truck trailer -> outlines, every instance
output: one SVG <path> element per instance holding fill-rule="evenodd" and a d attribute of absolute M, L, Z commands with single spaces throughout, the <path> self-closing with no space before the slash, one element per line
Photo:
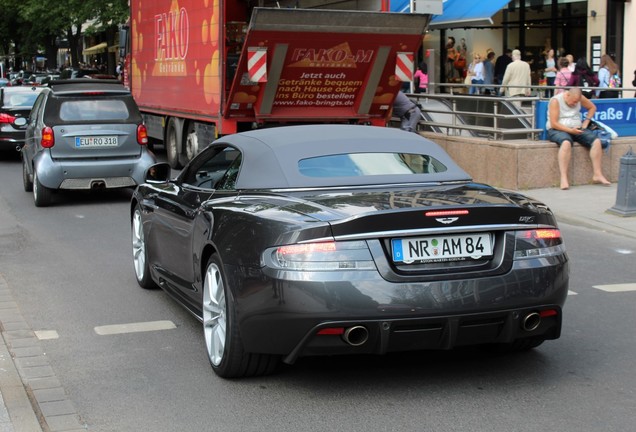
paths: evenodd
<path fill-rule="evenodd" d="M 351 123 L 385 125 L 390 116 L 392 103 L 403 83 L 412 80 L 415 55 L 421 44 L 431 15 L 343 10 L 250 7 L 246 0 L 131 0 L 131 14 L 129 24 L 121 30 L 120 53 L 124 59 L 123 79 L 141 109 L 150 139 L 164 142 L 169 164 L 178 169 L 218 136 L 259 127 L 314 123 Z"/>

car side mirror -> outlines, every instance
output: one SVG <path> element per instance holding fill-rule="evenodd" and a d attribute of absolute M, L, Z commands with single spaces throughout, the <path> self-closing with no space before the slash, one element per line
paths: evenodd
<path fill-rule="evenodd" d="M 152 165 L 148 168 L 145 174 L 144 181 L 152 184 L 165 183 L 170 180 L 171 172 L 171 166 L 167 163 L 160 163 Z"/>
<path fill-rule="evenodd" d="M 22 127 L 26 126 L 27 122 L 27 118 L 23 117 L 18 117 L 13 121 L 13 125 L 18 127 Z"/>

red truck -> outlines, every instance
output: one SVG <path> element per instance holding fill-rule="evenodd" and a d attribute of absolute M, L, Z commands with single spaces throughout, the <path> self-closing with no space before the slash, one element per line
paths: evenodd
<path fill-rule="evenodd" d="M 403 82 L 412 79 L 414 53 L 419 49 L 430 16 L 344 10 L 262 8 L 248 7 L 247 2 L 233 0 L 131 0 L 131 21 L 122 31 L 122 52 L 124 59 L 124 82 L 130 89 L 143 114 L 150 137 L 164 142 L 169 163 L 176 169 L 219 135 L 270 125 L 309 123 L 361 123 L 385 125 L 390 114 L 392 102 Z"/>

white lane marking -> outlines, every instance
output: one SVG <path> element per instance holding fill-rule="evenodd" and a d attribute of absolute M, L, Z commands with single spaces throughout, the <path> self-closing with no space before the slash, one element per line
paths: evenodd
<path fill-rule="evenodd" d="M 578 293 L 570 290 L 568 291 L 568 295 L 578 295 Z"/>
<path fill-rule="evenodd" d="M 35 336 L 40 340 L 48 340 L 59 339 L 59 334 L 54 330 L 37 330 L 39 331 L 34 331 Z"/>
<path fill-rule="evenodd" d="M 620 254 L 629 255 L 629 254 L 633 254 L 634 252 L 633 250 L 625 249 L 616 249 L 615 251 Z"/>
<path fill-rule="evenodd" d="M 129 333 L 165 330 L 175 329 L 176 325 L 171 321 L 166 320 L 162 321 L 145 322 L 99 326 L 95 327 L 94 330 L 98 335 L 111 335 Z"/>
<path fill-rule="evenodd" d="M 636 291 L 636 283 L 626 283 L 624 284 L 601 285 L 593 286 L 593 287 L 600 290 L 608 292 L 623 292 Z"/>

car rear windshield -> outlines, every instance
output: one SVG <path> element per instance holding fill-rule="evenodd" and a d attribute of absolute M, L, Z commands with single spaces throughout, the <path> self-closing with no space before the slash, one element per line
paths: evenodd
<path fill-rule="evenodd" d="M 344 177 L 378 175 L 413 174 L 421 174 L 445 172 L 448 168 L 432 156 L 420 154 L 394 153 L 357 153 L 329 155 L 303 159 L 298 162 L 299 173 L 309 177 Z"/>
<path fill-rule="evenodd" d="M 38 97 L 38 93 L 34 92 L 19 92 L 21 93 L 5 94 L 4 98 L 3 103 L 5 107 L 27 107 L 29 108 L 33 106 L 37 97 Z"/>
<path fill-rule="evenodd" d="M 72 99 L 61 102 L 59 115 L 61 120 L 66 122 L 73 121 L 92 121 L 96 120 L 100 121 L 119 120 L 123 120 L 128 119 L 129 115 L 128 109 L 124 101 L 115 99 L 75 100 Z"/>

